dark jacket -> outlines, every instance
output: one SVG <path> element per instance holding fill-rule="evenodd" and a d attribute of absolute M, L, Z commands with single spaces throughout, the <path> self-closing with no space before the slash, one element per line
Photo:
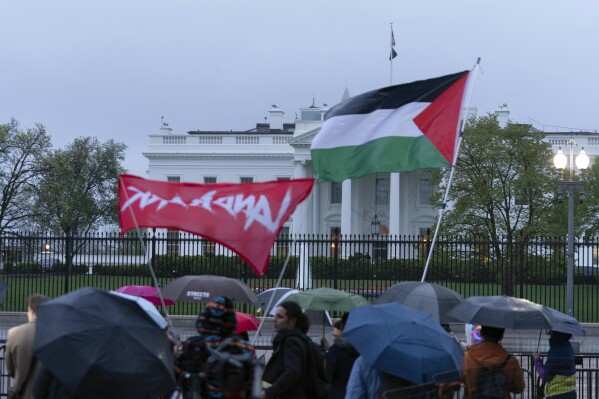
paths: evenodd
<path fill-rule="evenodd" d="M 353 365 L 359 354 L 347 339 L 343 337 L 336 337 L 334 343 L 329 349 L 326 360 L 327 377 L 330 384 L 329 399 L 341 399 L 345 398 L 346 388 Z"/>
<path fill-rule="evenodd" d="M 71 395 L 67 390 L 65 386 L 63 385 L 40 363 L 33 383 L 33 395 L 35 399 L 76 399 L 76 397 Z"/>
<path fill-rule="evenodd" d="M 305 385 L 309 382 L 309 369 L 308 364 L 309 356 L 307 343 L 302 337 L 303 333 L 298 329 L 296 329 L 284 334 L 277 334 L 273 340 L 273 352 L 271 357 L 265 368 L 262 380 L 272 385 L 264 390 L 268 398 L 309 399 L 304 390 Z"/>
<path fill-rule="evenodd" d="M 477 375 L 481 367 L 486 367 L 501 364 L 508 357 L 508 352 L 498 343 L 483 341 L 469 348 L 464 357 L 462 374 L 465 386 L 464 399 L 476 398 L 476 383 Z M 506 394 L 505 398 L 510 399 L 510 393 L 522 393 L 525 387 L 525 383 L 522 370 L 515 356 L 511 356 L 503 368 L 503 371 L 507 378 Z"/>
<path fill-rule="evenodd" d="M 535 369 L 542 379 L 546 382 L 545 389 L 545 397 L 549 399 L 576 399 L 575 357 L 573 349 L 569 341 L 571 335 L 553 331 L 553 336 L 549 339 L 550 349 L 548 353 L 546 362 L 544 365 L 540 358 L 535 359 Z"/>

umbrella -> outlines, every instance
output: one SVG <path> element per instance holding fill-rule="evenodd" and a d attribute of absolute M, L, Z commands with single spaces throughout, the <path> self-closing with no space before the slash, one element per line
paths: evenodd
<path fill-rule="evenodd" d="M 515 330 L 522 329 L 550 329 L 552 321 L 544 306 L 527 300 L 508 296 L 474 296 L 468 298 L 448 312 L 449 316 L 463 322 L 498 328 L 506 328 Z"/>
<path fill-rule="evenodd" d="M 241 312 L 236 312 L 237 326 L 234 332 L 238 333 L 257 330 L 260 322 L 256 316 L 249 314 Z"/>
<path fill-rule="evenodd" d="M 315 289 L 303 291 L 289 295 L 286 300 L 288 300 L 297 302 L 304 310 L 325 310 L 348 311 L 353 308 L 359 306 L 369 305 L 370 303 L 362 296 L 330 288 L 319 288 Z"/>
<path fill-rule="evenodd" d="M 381 304 L 393 302 L 398 302 L 406 306 L 432 315 L 438 322 L 443 323 L 455 322 L 455 319 L 447 315 L 448 311 L 457 305 L 463 302 L 464 298 L 457 292 L 442 286 L 433 283 L 412 281 L 403 281 L 389 288 L 373 301 L 373 304 Z"/>
<path fill-rule="evenodd" d="M 153 321 L 157 324 L 159 328 L 164 329 L 168 326 L 168 323 L 162 315 L 158 311 L 154 305 L 149 301 L 141 297 L 122 293 L 114 291 L 111 291 L 110 294 L 122 297 L 131 301 L 135 303 L 144 311 L 148 314 Z"/>
<path fill-rule="evenodd" d="M 272 310 L 276 307 L 278 303 L 285 299 L 290 294 L 299 292 L 299 290 L 285 287 L 277 287 L 266 290 L 262 292 L 257 295 L 258 300 L 253 304 L 259 308 L 267 314 L 271 314 Z M 267 309 L 267 306 L 270 300 L 272 296 L 273 297 L 270 308 Z"/>
<path fill-rule="evenodd" d="M 574 335 L 578 335 L 580 336 L 585 335 L 585 331 L 582 328 L 579 323 L 575 318 L 549 307 L 545 306 L 545 310 L 548 312 L 551 319 L 551 330 Z"/>
<path fill-rule="evenodd" d="M 255 303 L 257 300 L 256 294 L 245 284 L 239 280 L 222 276 L 208 275 L 188 275 L 172 280 L 162 291 L 164 297 L 177 301 L 192 302 L 202 302 L 206 303 L 219 296 L 226 296 L 238 303 Z"/>
<path fill-rule="evenodd" d="M 259 294 L 258 295 L 259 301 L 254 304 L 262 309 L 266 308 L 270 296 L 274 295 L 275 297 L 269 309 L 269 314 L 274 316 L 276 307 L 281 303 L 288 299 L 290 295 L 301 292 L 300 290 L 288 288 L 280 287 L 267 290 Z M 325 310 L 305 310 L 305 313 L 310 322 L 310 326 L 320 326 L 324 327 L 333 325 L 329 312 Z"/>
<path fill-rule="evenodd" d="M 432 316 L 397 303 L 393 302 L 388 304 L 383 304 L 355 308 L 350 313 L 343 334 L 372 367 L 418 384 L 435 381 L 440 376 L 448 380 L 459 380 L 463 360 L 463 352 L 454 338 L 450 336 Z"/>
<path fill-rule="evenodd" d="M 122 293 L 143 298 L 155 305 L 161 306 L 162 304 L 158 295 L 160 290 L 156 287 L 141 285 L 129 285 L 127 286 L 122 286 L 116 289 L 115 292 Z M 167 298 L 163 298 L 166 306 L 170 306 L 175 305 L 175 302 Z"/>
<path fill-rule="evenodd" d="M 39 306 L 37 313 L 34 353 L 55 377 L 75 396 L 93 399 L 102 398 L 128 399 L 154 397 L 168 394 L 175 389 L 172 352 L 166 334 L 138 303 L 124 297 L 90 287 L 85 287 L 49 301 Z"/>

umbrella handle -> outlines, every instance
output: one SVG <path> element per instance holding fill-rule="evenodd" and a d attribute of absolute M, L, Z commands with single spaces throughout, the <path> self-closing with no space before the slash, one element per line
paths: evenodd
<path fill-rule="evenodd" d="M 542 330 L 540 330 L 539 337 L 538 341 L 537 348 L 536 352 L 538 353 L 539 352 L 540 344 L 541 337 L 542 333 Z"/>

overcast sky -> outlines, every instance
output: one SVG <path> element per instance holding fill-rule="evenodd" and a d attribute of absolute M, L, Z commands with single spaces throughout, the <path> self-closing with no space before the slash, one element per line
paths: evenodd
<path fill-rule="evenodd" d="M 390 84 L 389 46 L 390 40 L 389 22 L 393 22 L 398 56 L 393 62 L 393 84 L 444 75 L 471 68 L 480 56 L 482 72 L 477 79 L 471 104 L 481 113 L 491 112 L 507 102 L 513 121 L 527 122 L 537 121 L 545 125 L 576 129 L 599 129 L 599 2 L 595 0 L 414 1 L 314 0 L 234 0 L 226 1 L 190 0 L 88 0 L 18 1 L 0 0 L 0 124 L 16 118 L 24 129 L 38 122 L 46 126 L 56 147 L 62 147 L 78 136 L 97 136 L 100 140 L 115 139 L 128 145 L 126 167 L 132 173 L 144 176 L 148 161 L 141 155 L 148 143 L 148 134 L 158 132 L 162 115 L 177 134 L 193 130 L 247 130 L 263 120 L 273 103 L 286 111 L 285 122 L 293 122 L 298 108 L 311 105 L 314 96 L 317 105 L 338 103 L 346 86 L 352 96 Z"/>

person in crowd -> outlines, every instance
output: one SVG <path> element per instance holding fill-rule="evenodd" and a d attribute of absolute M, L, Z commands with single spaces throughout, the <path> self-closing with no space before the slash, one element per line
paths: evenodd
<path fill-rule="evenodd" d="M 291 301 L 284 301 L 275 310 L 274 322 L 275 336 L 273 340 L 273 354 L 266 365 L 263 375 L 263 381 L 267 383 L 261 398 L 268 399 L 277 398 L 300 399 L 310 399 L 307 389 L 309 384 L 308 347 L 305 341 L 309 326 L 309 320 L 298 303 Z"/>
<path fill-rule="evenodd" d="M 334 324 L 333 333 L 334 339 L 333 344 L 329 349 L 327 353 L 326 363 L 328 380 L 330 382 L 329 399 L 343 399 L 346 393 L 346 389 L 352 369 L 353 365 L 359 354 L 347 339 L 342 336 L 342 332 L 345 326 L 349 313 L 345 313 L 340 320 Z"/>
<path fill-rule="evenodd" d="M 255 351 L 253 346 L 247 341 L 233 334 L 237 325 L 234 305 L 231 299 L 221 296 L 214 299 L 201 311 L 196 323 L 197 336 L 192 337 L 183 342 L 180 347 L 176 349 L 175 364 L 176 369 L 181 373 L 188 371 L 198 372 L 205 371 L 208 376 L 199 384 L 202 390 L 201 397 L 216 398 L 240 398 L 249 397 L 253 370 L 246 370 L 248 363 L 230 362 L 223 364 L 210 364 L 208 359 L 212 356 L 206 347 L 232 355 L 237 355 L 246 359 L 255 359 Z M 192 381 L 181 382 L 185 391 L 191 389 Z M 237 363 L 239 370 L 231 370 L 226 368 Z"/>
<path fill-rule="evenodd" d="M 35 327 L 37 307 L 50 299 L 47 295 L 33 294 L 28 299 L 27 323 L 13 328 L 9 329 L 7 336 L 6 361 L 6 365 L 9 376 L 13 378 L 11 389 L 13 393 L 25 399 L 32 399 L 33 395 L 32 391 L 33 381 L 37 367 L 37 362 L 33 355 L 33 345 L 35 337 Z"/>
<path fill-rule="evenodd" d="M 506 377 L 506 385 L 504 389 L 506 399 L 511 398 L 510 393 L 520 393 L 524 391 L 525 385 L 523 373 L 517 359 L 506 351 L 500 343 L 504 334 L 504 329 L 486 326 L 481 326 L 481 332 L 482 341 L 470 347 L 465 354 L 463 364 L 462 376 L 465 387 L 464 399 L 477 398 L 477 375 L 482 367 L 497 366 L 503 364 L 503 373 Z"/>
<path fill-rule="evenodd" d="M 384 396 L 387 391 L 391 391 L 400 388 L 406 388 L 415 386 L 416 385 L 404 379 L 373 368 L 365 359 L 363 356 L 359 356 L 354 362 L 346 389 L 345 399 L 378 399 Z"/>
<path fill-rule="evenodd" d="M 544 365 L 539 353 L 534 353 L 535 365 L 535 369 L 537 373 L 545 383 L 545 398 L 550 399 L 576 399 L 575 358 L 573 349 L 570 343 L 571 334 L 550 330 L 549 333 L 549 342 L 550 348 Z"/>

